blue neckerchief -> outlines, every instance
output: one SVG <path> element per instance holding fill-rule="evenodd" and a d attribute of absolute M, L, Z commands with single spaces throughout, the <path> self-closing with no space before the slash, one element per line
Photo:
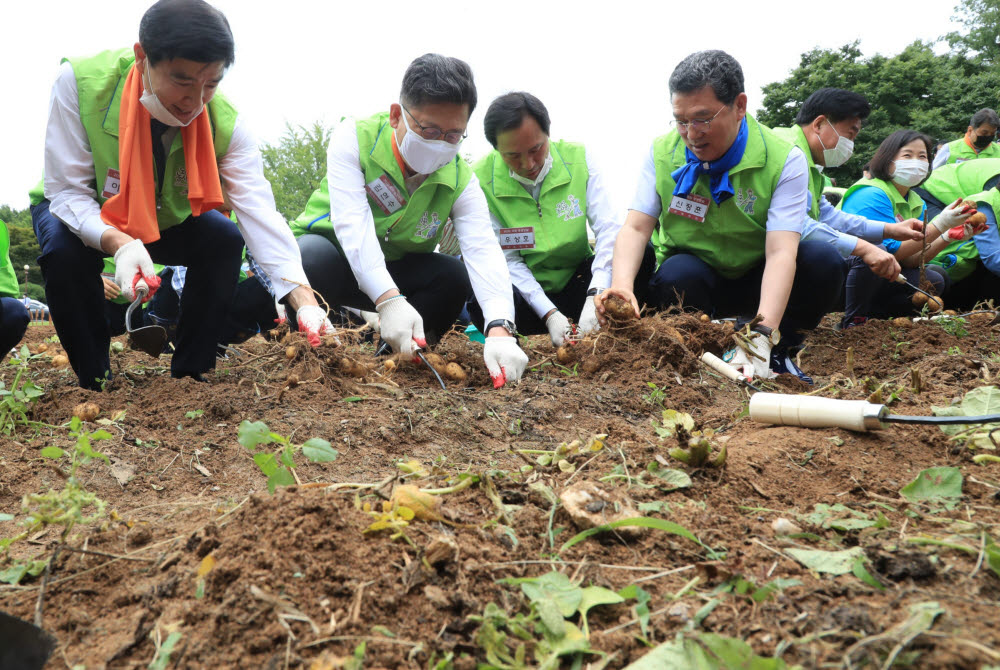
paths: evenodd
<path fill-rule="evenodd" d="M 748 125 L 745 117 L 733 144 L 720 159 L 707 163 L 701 162 L 689 149 L 685 148 L 686 164 L 671 173 L 671 177 L 675 180 L 676 184 L 673 194 L 684 196 L 690 193 L 694 188 L 699 176 L 706 173 L 710 174 L 710 187 L 713 200 L 718 205 L 734 195 L 734 191 L 729 178 L 729 170 L 739 164 L 743 157 L 747 143 L 748 133 Z"/>

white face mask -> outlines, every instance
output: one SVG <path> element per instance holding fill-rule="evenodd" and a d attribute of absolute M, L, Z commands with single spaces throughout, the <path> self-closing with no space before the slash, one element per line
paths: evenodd
<path fill-rule="evenodd" d="M 826 167 L 834 168 L 842 165 L 848 161 L 853 154 L 854 148 L 854 142 L 838 133 L 831 123 L 830 128 L 837 134 L 838 140 L 834 148 L 830 149 L 826 148 L 821 137 L 817 136 L 823 148 L 824 163 Z"/>
<path fill-rule="evenodd" d="M 518 174 L 513 170 L 509 170 L 510 176 L 516 181 L 526 186 L 533 188 L 542 182 L 552 167 L 553 160 L 550 152 L 544 161 L 542 166 L 537 175 L 533 180 L 522 176 Z"/>
<path fill-rule="evenodd" d="M 406 120 L 406 112 L 401 109 L 401 116 L 407 132 L 398 146 L 400 152 L 405 162 L 415 171 L 419 174 L 432 174 L 456 158 L 461 143 L 452 144 L 444 140 L 427 140 L 416 133 L 411 129 Z"/>
<path fill-rule="evenodd" d="M 148 75 L 148 60 L 146 63 L 146 71 L 143 75 L 144 79 L 144 89 L 140 99 L 141 104 L 147 109 L 151 116 L 167 126 L 178 127 L 183 127 L 187 126 L 199 116 L 203 108 L 198 110 L 198 114 L 193 115 L 188 122 L 182 122 L 173 115 L 163 104 L 152 90 L 151 79 Z"/>
<path fill-rule="evenodd" d="M 895 170 L 891 180 L 900 185 L 908 188 L 916 185 L 922 182 L 927 175 L 929 170 L 929 165 L 927 161 L 916 159 L 901 159 L 895 161 Z"/>

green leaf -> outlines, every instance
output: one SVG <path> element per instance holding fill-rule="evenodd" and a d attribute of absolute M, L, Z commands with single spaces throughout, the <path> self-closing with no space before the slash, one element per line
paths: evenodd
<path fill-rule="evenodd" d="M 977 416 L 1000 413 L 1000 388 L 993 386 L 975 388 L 966 394 L 961 401 L 946 407 L 931 407 L 934 414 L 940 416 Z M 1000 423 L 988 424 L 964 424 L 940 426 L 941 430 L 946 434 L 955 438 L 973 448 L 984 449 L 995 449 L 996 447 L 990 435 L 1000 429 Z"/>
<path fill-rule="evenodd" d="M 166 670 L 170 663 L 170 657 L 175 647 L 184 635 L 176 631 L 169 634 L 167 638 L 158 649 L 155 658 L 148 664 L 148 670 Z"/>
<path fill-rule="evenodd" d="M 331 462 L 336 460 L 339 454 L 337 450 L 333 449 L 331 445 L 328 441 L 317 438 L 313 438 L 302 444 L 302 449 L 303 453 L 309 461 L 316 463 L 325 462 Z"/>
<path fill-rule="evenodd" d="M 342 402 L 350 403 L 363 401 L 367 397 L 359 396 L 352 396 L 346 397 L 341 399 Z"/>
<path fill-rule="evenodd" d="M 254 455 L 253 459 L 255 463 L 265 476 L 269 477 L 275 473 L 280 466 L 273 453 L 262 452 Z"/>
<path fill-rule="evenodd" d="M 796 548 L 787 549 L 786 552 L 809 569 L 816 572 L 840 575 L 851 573 L 856 561 L 866 559 L 862 547 L 854 547 L 849 549 L 840 551 L 831 551 L 800 549 Z"/>
<path fill-rule="evenodd" d="M 625 670 L 663 670 L 667 668 L 674 670 L 786 670 L 787 666 L 781 659 L 761 657 L 755 654 L 749 644 L 740 640 L 710 633 L 701 633 L 687 639 L 679 638 L 674 641 L 661 644 L 638 660 L 627 666 Z"/>
<path fill-rule="evenodd" d="M 701 541 L 685 527 L 675 523 L 661 519 L 646 517 L 633 517 L 635 518 L 622 519 L 580 532 L 561 546 L 558 553 L 561 553 L 582 541 L 596 534 L 620 527 L 646 527 L 681 536 L 704 547 Z"/>
<path fill-rule="evenodd" d="M 662 412 L 662 425 L 663 431 L 657 430 L 657 433 L 664 437 L 671 437 L 676 435 L 679 429 L 689 433 L 695 428 L 695 422 L 691 415 L 671 409 L 667 409 Z"/>
<path fill-rule="evenodd" d="M 582 599 L 582 590 L 571 582 L 565 574 L 557 572 L 550 572 L 535 578 L 521 581 L 522 592 L 535 604 L 550 601 L 556 605 L 556 609 L 563 618 L 569 617 L 577 612 Z"/>
<path fill-rule="evenodd" d="M 900 494 L 908 500 L 913 502 L 924 501 L 940 501 L 961 498 L 963 479 L 959 468 L 953 467 L 933 467 L 921 471 L 915 479 L 900 490 Z"/>
<path fill-rule="evenodd" d="M 625 599 L 617 593 L 606 588 L 595 586 L 582 588 L 582 596 L 579 606 L 579 610 L 583 627 L 584 637 L 589 638 L 589 625 L 587 619 L 587 612 L 593 607 L 601 605 L 622 603 Z"/>
<path fill-rule="evenodd" d="M 240 425 L 238 429 L 238 440 L 241 445 L 252 451 L 257 445 L 271 443 L 275 441 L 274 436 L 270 431 L 267 425 L 262 422 L 251 422 L 244 420 Z"/>
<path fill-rule="evenodd" d="M 283 465 L 289 468 L 295 468 L 294 456 L 292 450 L 289 448 L 285 448 L 280 451 L 280 460 Z"/>
<path fill-rule="evenodd" d="M 881 591 L 885 591 L 885 588 L 867 569 L 865 565 L 867 559 L 861 558 L 857 559 L 852 567 L 852 573 L 859 579 L 865 583 Z"/>
<path fill-rule="evenodd" d="M 278 486 L 294 486 L 296 482 L 292 473 L 286 468 L 282 467 L 268 477 L 267 484 L 269 493 L 273 494 Z"/>
<path fill-rule="evenodd" d="M 2 522 L 11 521 L 15 519 L 15 516 L 13 515 L 8 514 L 4 513 L 0 513 L 0 522 Z"/>
<path fill-rule="evenodd" d="M 989 568 L 1000 578 L 1000 548 L 991 538 L 987 537 L 987 541 L 984 549 L 986 562 Z"/>
<path fill-rule="evenodd" d="M 635 584 L 631 584 L 618 592 L 618 595 L 626 599 L 636 599 L 635 612 L 636 618 L 638 618 L 643 637 L 648 637 L 648 628 L 650 616 L 650 610 L 648 604 L 652 598 L 651 594 Z"/>
<path fill-rule="evenodd" d="M 204 414 L 204 410 L 199 409 L 195 410 L 189 411 L 185 413 L 185 418 L 192 419 L 200 418 Z"/>
<path fill-rule="evenodd" d="M 66 452 L 62 449 L 54 446 L 50 446 L 42 449 L 40 453 L 42 457 L 52 459 L 58 459 L 64 456 Z"/>
<path fill-rule="evenodd" d="M 677 469 L 660 467 L 659 463 L 653 461 L 647 467 L 647 472 L 660 479 L 664 483 L 660 487 L 668 491 L 691 487 L 692 482 L 690 476 L 684 471 Z"/>
<path fill-rule="evenodd" d="M 16 563 L 5 570 L 0 571 L 0 582 L 4 582 L 12 585 L 16 585 L 28 575 L 37 576 L 43 572 L 48 564 L 48 560 L 34 560 L 29 562 Z"/>

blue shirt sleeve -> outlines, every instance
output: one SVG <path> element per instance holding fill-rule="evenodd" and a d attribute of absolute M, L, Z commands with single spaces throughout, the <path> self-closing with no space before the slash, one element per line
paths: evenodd
<path fill-rule="evenodd" d="M 849 214 L 859 215 L 869 220 L 895 224 L 896 220 L 891 200 L 882 190 L 873 186 L 864 186 L 853 192 L 843 201 L 842 211 Z"/>
<path fill-rule="evenodd" d="M 996 275 L 1000 275 L 1000 230 L 997 223 L 996 216 L 991 206 L 980 202 L 976 208 L 987 216 L 988 228 L 983 232 L 973 237 L 981 259 L 987 269 Z"/>

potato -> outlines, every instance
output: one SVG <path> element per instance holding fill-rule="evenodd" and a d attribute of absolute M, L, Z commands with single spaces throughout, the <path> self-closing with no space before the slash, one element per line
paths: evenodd
<path fill-rule="evenodd" d="M 295 359 L 297 355 L 297 348 L 293 346 L 288 346 L 285 351 L 286 359 L 291 360 Z"/>
<path fill-rule="evenodd" d="M 939 312 L 943 310 L 943 301 L 938 297 L 933 297 L 926 300 L 927 305 L 930 312 L 935 313 Z"/>
<path fill-rule="evenodd" d="M 603 363 L 600 359 L 595 356 L 591 356 L 584 361 L 582 365 L 582 368 L 584 372 L 592 374 L 600 369 Z"/>
<path fill-rule="evenodd" d="M 425 352 L 423 355 L 432 368 L 440 374 L 444 374 L 447 366 L 447 362 L 441 355 L 431 352 Z"/>
<path fill-rule="evenodd" d="M 906 317 L 897 317 L 892 320 L 893 325 L 900 327 L 910 327 L 914 324 L 911 319 Z"/>
<path fill-rule="evenodd" d="M 53 357 L 51 363 L 52 367 L 61 368 L 67 366 L 69 363 L 68 357 L 64 355 L 60 354 Z"/>
<path fill-rule="evenodd" d="M 439 498 L 423 491 L 414 485 L 400 485 L 393 491 L 390 501 L 393 507 L 404 506 L 412 510 L 415 518 L 428 521 L 435 521 L 443 519 L 440 512 L 441 502 Z"/>
<path fill-rule="evenodd" d="M 562 365 L 568 365 L 576 361 L 576 351 L 572 346 L 564 345 L 558 348 L 556 352 L 556 358 L 558 363 Z"/>
<path fill-rule="evenodd" d="M 357 378 L 363 377 L 370 373 L 370 368 L 364 364 L 353 361 L 350 359 L 345 357 L 340 359 L 339 366 L 342 371 L 349 376 Z"/>
<path fill-rule="evenodd" d="M 300 382 L 299 376 L 294 373 L 290 373 L 287 377 L 285 381 L 285 386 L 289 388 L 295 388 Z"/>
<path fill-rule="evenodd" d="M 980 212 L 976 212 L 966 220 L 966 223 L 970 225 L 974 228 L 984 225 L 987 221 L 986 215 Z"/>
<path fill-rule="evenodd" d="M 43 353 L 47 351 L 48 349 L 48 345 L 44 343 L 41 343 L 37 348 L 36 353 Z"/>
<path fill-rule="evenodd" d="M 396 361 L 392 359 L 386 359 L 383 363 L 384 369 L 388 372 L 395 370 L 397 366 Z"/>
<path fill-rule="evenodd" d="M 612 321 L 625 322 L 636 318 L 634 309 L 631 305 L 613 294 L 603 301 L 605 313 Z"/>
<path fill-rule="evenodd" d="M 701 314 L 699 318 L 702 322 L 709 322 L 711 321 L 711 317 L 707 314 Z"/>
<path fill-rule="evenodd" d="M 98 405 L 92 402 L 85 402 L 75 406 L 73 410 L 73 416 L 79 417 L 82 421 L 94 421 L 100 413 L 100 409 Z"/>
<path fill-rule="evenodd" d="M 449 362 L 445 367 L 443 376 L 451 381 L 464 382 L 467 376 L 463 368 L 457 362 Z"/>

